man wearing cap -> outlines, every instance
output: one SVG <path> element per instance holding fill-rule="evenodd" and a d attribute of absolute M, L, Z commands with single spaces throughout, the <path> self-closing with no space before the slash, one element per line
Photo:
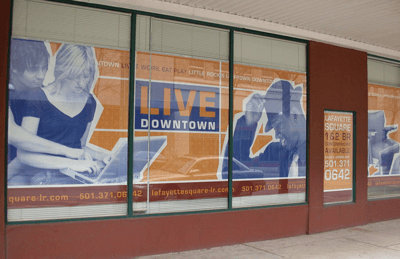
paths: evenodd
<path fill-rule="evenodd" d="M 266 161 L 270 167 L 262 171 L 266 172 L 277 164 L 276 173 L 266 173 L 265 177 L 303 177 L 306 173 L 306 120 L 301 104 L 303 92 L 301 86 L 295 87 L 292 82 L 284 80 L 276 80 L 268 89 L 265 96 L 258 94 L 254 94 L 246 104 L 244 108 L 244 115 L 238 119 L 234 132 L 233 142 L 234 142 L 233 156 L 250 167 L 263 167 Z M 265 126 L 264 133 L 275 131 L 274 140 L 268 145 L 264 151 L 257 156 L 251 155 L 250 149 L 255 139 L 257 127 L 260 120 Z M 266 116 L 262 116 L 265 109 Z"/>

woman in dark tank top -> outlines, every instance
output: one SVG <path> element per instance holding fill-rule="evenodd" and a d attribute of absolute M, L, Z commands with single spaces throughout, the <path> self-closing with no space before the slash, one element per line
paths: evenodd
<path fill-rule="evenodd" d="M 25 116 L 22 120 L 21 126 L 26 130 L 43 138 L 71 148 L 81 148 L 85 150 L 85 155 L 86 159 L 82 160 L 71 159 L 65 157 L 18 150 L 18 158 L 23 164 L 37 168 L 46 169 L 60 169 L 69 168 L 75 171 L 90 171 L 95 174 L 99 172 L 103 163 L 108 163 L 110 159 L 109 155 L 93 150 L 86 146 L 87 140 L 96 109 L 96 102 L 90 91 L 96 76 L 96 65 L 93 48 L 87 46 L 63 44 L 57 52 L 54 73 L 55 80 L 51 83 L 33 94 L 27 103 Z M 56 174 L 58 178 L 66 177 L 65 181 L 59 183 L 73 183 L 69 177 L 62 174 L 58 170 L 54 170 L 52 175 Z M 35 178 L 37 175 L 32 177 L 31 183 L 36 185 Z M 46 170 L 46 175 L 38 178 L 50 178 Z M 45 182 L 52 182 L 47 179 Z"/>

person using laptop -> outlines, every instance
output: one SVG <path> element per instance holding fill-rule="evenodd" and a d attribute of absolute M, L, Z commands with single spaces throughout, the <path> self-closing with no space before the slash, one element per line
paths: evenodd
<path fill-rule="evenodd" d="M 86 146 L 87 139 L 96 108 L 96 101 L 90 93 L 90 89 L 95 79 L 96 66 L 95 62 L 93 48 L 85 46 L 63 44 L 57 52 L 54 73 L 55 81 L 40 90 L 27 102 L 26 113 L 22 120 L 21 126 L 26 130 L 38 136 L 65 146 L 72 148 L 81 148 L 85 150 L 87 160 L 78 160 L 65 157 L 49 155 L 37 152 L 31 152 L 26 150 L 18 149 L 17 158 L 24 164 L 35 168 L 48 169 L 60 169 L 69 168 L 73 169 L 81 167 L 83 162 L 85 167 L 90 166 L 90 172 L 95 174 L 99 172 L 102 166 L 110 161 L 110 156 L 106 154 L 92 150 Z M 39 183 L 46 184 L 68 184 L 75 183 L 73 179 L 61 173 L 57 170 L 53 171 L 46 170 L 32 176 L 31 183 L 35 184 L 37 179 L 41 179 Z"/>
<path fill-rule="evenodd" d="M 43 85 L 43 82 L 48 69 L 49 57 L 49 52 L 44 42 L 40 41 L 16 39 L 11 39 L 9 83 L 8 120 L 8 179 L 18 183 L 25 178 L 20 176 L 15 179 L 14 178 L 18 172 L 25 171 L 21 168 L 27 167 L 17 159 L 17 149 L 62 156 L 74 159 L 83 158 L 85 153 L 83 149 L 79 148 L 71 148 L 40 137 L 22 128 L 21 125 L 22 119 L 25 115 L 27 103 Z M 81 160 L 75 169 L 79 171 L 85 171 L 90 170 L 91 163 Z"/>
<path fill-rule="evenodd" d="M 78 158 L 83 156 L 84 152 L 81 148 L 73 149 L 44 139 L 32 134 L 20 127 L 26 106 L 26 100 L 30 98 L 32 92 L 34 92 L 43 87 L 43 82 L 48 69 L 49 54 L 44 43 L 40 41 L 13 39 L 11 41 L 10 67 L 9 82 L 9 101 L 8 124 L 8 164 L 16 157 L 17 148 L 32 151 L 38 151 L 49 154 L 62 155 L 72 158 Z"/>

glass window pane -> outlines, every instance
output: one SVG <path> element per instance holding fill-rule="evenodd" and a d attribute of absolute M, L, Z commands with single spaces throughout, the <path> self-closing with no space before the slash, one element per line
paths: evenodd
<path fill-rule="evenodd" d="M 233 207 L 245 207 L 292 203 L 305 202 L 306 166 L 306 73 L 288 71 L 290 64 L 298 66 L 301 59 L 305 62 L 305 58 L 300 59 L 298 50 L 302 44 L 284 42 L 269 38 L 235 33 L 235 57 L 238 52 L 240 60 L 235 58 L 234 73 L 234 112 L 233 125 L 234 129 L 233 144 Z M 296 54 L 278 58 L 277 54 L 289 48 Z M 281 70 L 263 67 L 279 66 L 287 68 L 288 70 Z M 240 47 L 236 47 L 236 39 L 241 39 Z M 305 63 L 300 65 L 305 68 Z"/>
<path fill-rule="evenodd" d="M 95 9 L 43 1 L 14 0 L 14 4 L 15 10 L 13 16 L 13 36 L 18 37 L 44 39 L 59 42 L 65 42 L 81 44 L 90 44 L 94 46 L 103 46 L 128 49 L 130 48 L 130 15 L 126 14 Z"/>
<path fill-rule="evenodd" d="M 301 72 L 306 73 L 306 45 L 292 42 L 259 36 L 240 33 L 235 33 L 234 42 L 234 56 L 235 62 L 243 64 L 256 65 L 264 67 L 274 68 L 284 70 Z"/>
<path fill-rule="evenodd" d="M 400 196 L 400 134 L 397 127 L 400 123 L 399 111 L 400 103 L 400 88 L 396 87 L 400 85 L 400 64 L 373 60 L 369 60 L 368 65 L 369 82 L 368 87 L 368 186 L 368 199 L 396 197 Z M 381 76 L 379 79 L 377 75 Z"/>
<path fill-rule="evenodd" d="M 369 83 L 389 86 L 400 87 L 400 67 L 399 63 L 393 62 L 386 62 L 380 59 L 368 59 L 368 79 Z"/>
<path fill-rule="evenodd" d="M 221 60 L 228 48 L 228 32 L 204 27 L 150 18 L 151 32 L 149 51 L 136 51 L 135 105 L 135 128 L 134 149 L 137 154 L 134 158 L 134 199 L 133 208 L 135 213 L 159 213 L 227 208 L 228 185 L 227 180 L 227 172 L 222 169 L 224 162 L 224 144 L 226 140 L 228 117 L 228 69 L 227 56 Z M 142 32 L 139 43 L 145 42 L 146 33 Z M 140 45 L 140 50 L 147 50 L 146 46 Z M 226 45 L 221 47 L 221 43 L 225 41 Z M 143 17 L 138 17 L 139 21 L 143 21 Z"/>
<path fill-rule="evenodd" d="M 228 46 L 229 42 L 228 32 L 207 27 L 193 25 L 189 25 L 184 23 L 169 21 L 152 18 L 151 21 L 151 51 L 156 52 L 175 54 L 204 58 L 228 60 L 229 52 Z M 148 51 L 150 46 L 150 17 L 142 16 L 138 16 L 137 21 L 137 30 L 136 35 L 137 37 L 136 50 L 144 51 Z"/>
<path fill-rule="evenodd" d="M 130 52 L 126 50 L 116 49 L 122 46 L 118 43 L 129 44 L 130 27 L 129 16 L 108 12 L 44 2 L 30 2 L 25 5 L 28 14 L 33 12 L 47 10 L 49 15 L 54 15 L 53 20 L 46 16 L 47 27 L 39 26 L 43 20 L 37 15 L 28 15 L 27 33 L 24 37 L 48 39 L 49 40 L 21 39 L 15 37 L 14 30 L 11 42 L 10 60 L 8 156 L 8 221 L 59 219 L 127 215 L 127 185 L 128 145 L 127 140 L 128 124 Z M 90 17 L 92 22 L 71 30 L 71 35 L 63 31 L 72 18 L 57 14 L 72 12 L 76 23 Z M 108 41 L 102 35 L 96 34 L 97 28 L 93 28 L 94 24 L 99 28 L 116 29 L 116 41 Z M 57 23 L 64 23 L 65 27 L 55 28 Z M 17 0 L 16 7 L 25 1 Z M 29 29 L 35 23 L 38 27 Z M 62 34 L 67 38 L 61 38 L 57 36 Z M 100 45 L 112 47 L 95 47 Z"/>

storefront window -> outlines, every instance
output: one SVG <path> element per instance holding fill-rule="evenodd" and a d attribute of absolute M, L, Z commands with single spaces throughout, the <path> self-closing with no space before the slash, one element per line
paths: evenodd
<path fill-rule="evenodd" d="M 134 174 L 134 186 L 133 208 L 135 213 L 161 213 L 175 211 L 183 211 L 217 209 L 227 208 L 228 187 L 227 180 L 228 169 L 222 167 L 224 159 L 223 144 L 226 138 L 229 99 L 228 94 L 228 31 L 227 31 L 139 16 L 137 24 L 135 103 Z"/>
<path fill-rule="evenodd" d="M 242 33 L 234 33 L 234 71 L 229 70 L 229 30 L 135 14 L 135 20 L 128 14 L 46 1 L 15 0 L 10 57 L 7 193 L 8 222 L 147 214 L 209 210 L 246 207 L 306 202 L 306 44 Z M 229 163 L 229 121 L 233 121 L 233 151 L 232 164 Z M 233 102 L 233 118 L 229 117 L 230 102 Z M 232 181 L 232 197 L 227 186 Z M 137 28 L 131 28 L 131 22 L 135 22 Z M 233 87 L 229 83 L 233 72 Z M 228 96 L 233 88 L 233 99 Z"/>
<path fill-rule="evenodd" d="M 127 215 L 127 178 L 128 148 L 127 137 L 128 125 L 129 69 L 129 56 L 130 15 L 109 12 L 44 2 L 20 1 L 15 1 L 13 36 L 10 49 L 8 159 L 7 173 L 8 179 L 8 221 L 42 220 L 123 215 Z"/>
<path fill-rule="evenodd" d="M 233 170 L 233 207 L 244 207 L 305 202 L 306 172 L 306 66 L 305 60 L 306 46 L 302 44 L 239 33 L 235 33 L 234 44 L 235 42 L 234 55 L 235 62 L 234 69 L 234 76 L 233 161 L 243 168 L 239 171 Z M 228 147 L 225 143 L 224 148 Z"/>
<path fill-rule="evenodd" d="M 368 161 L 368 199 L 396 197 L 400 196 L 400 134 L 397 127 L 400 123 L 399 111 L 400 101 L 400 64 L 371 58 L 368 62 Z"/>

